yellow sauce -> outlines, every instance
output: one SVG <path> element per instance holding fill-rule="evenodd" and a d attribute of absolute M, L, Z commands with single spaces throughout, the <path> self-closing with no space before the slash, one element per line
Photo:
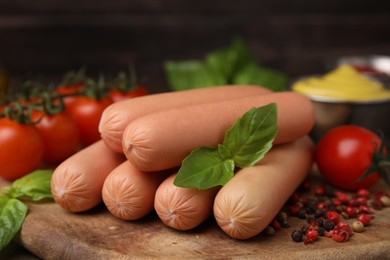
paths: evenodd
<path fill-rule="evenodd" d="M 298 81 L 292 85 L 292 89 L 297 92 L 307 95 L 314 98 L 316 97 L 327 98 L 336 100 L 356 102 L 361 101 L 377 101 L 390 99 L 390 90 L 386 89 L 384 85 L 374 80 L 367 77 L 360 73 L 350 65 L 342 65 L 322 76 L 309 78 Z"/>

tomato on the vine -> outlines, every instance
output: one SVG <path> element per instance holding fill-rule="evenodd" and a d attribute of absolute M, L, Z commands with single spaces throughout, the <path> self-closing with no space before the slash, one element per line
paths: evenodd
<path fill-rule="evenodd" d="M 81 143 L 86 146 L 91 144 L 97 141 L 101 138 L 100 134 L 98 130 L 98 126 L 100 121 L 100 118 L 103 112 L 108 106 L 112 104 L 112 100 L 108 97 L 104 97 L 97 99 L 91 97 L 83 96 L 79 96 L 70 107 L 70 113 L 72 117 L 75 121 L 80 133 Z"/>
<path fill-rule="evenodd" d="M 115 89 L 115 88 L 110 91 L 109 95 L 113 102 L 116 102 L 137 97 L 144 96 L 148 94 L 148 89 L 143 86 L 138 86 L 133 89 L 132 89 L 125 91 L 119 89 Z"/>
<path fill-rule="evenodd" d="M 43 162 L 56 164 L 61 162 L 76 152 L 80 142 L 79 133 L 76 123 L 70 116 L 69 114 L 62 112 L 51 114 L 46 114 L 42 111 L 36 110 L 31 113 L 31 120 L 38 121 L 35 125 L 42 137 L 44 146 Z"/>
<path fill-rule="evenodd" d="M 80 92 L 84 89 L 84 83 L 82 82 L 79 83 L 71 85 L 62 85 L 57 87 L 56 89 L 56 93 L 60 95 L 64 96 L 63 99 L 65 105 L 65 109 L 68 109 L 73 103 L 76 100 L 77 96 L 76 94 Z"/>
<path fill-rule="evenodd" d="M 12 181 L 21 177 L 31 172 L 39 167 L 43 156 L 44 147 L 42 138 L 37 129 L 33 125 L 27 124 L 22 124 L 5 117 L 0 118 L 0 177 Z"/>
<path fill-rule="evenodd" d="M 344 125 L 332 129 L 325 134 L 319 141 L 316 146 L 315 156 L 315 160 L 319 171 L 328 182 L 339 188 L 347 190 L 356 190 L 360 188 L 367 188 L 372 186 L 378 182 L 382 176 L 386 182 L 390 181 L 384 168 L 389 165 L 389 160 L 387 157 L 387 152 L 381 139 L 378 135 L 367 129 L 356 125 Z"/>

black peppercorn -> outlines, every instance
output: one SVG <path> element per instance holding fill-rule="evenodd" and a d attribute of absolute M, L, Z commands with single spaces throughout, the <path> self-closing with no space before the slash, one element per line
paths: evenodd
<path fill-rule="evenodd" d="M 308 225 L 303 225 L 300 230 L 301 231 L 304 233 L 306 233 L 307 229 L 308 229 Z"/>
<path fill-rule="evenodd" d="M 324 228 L 320 226 L 321 227 L 317 227 L 317 231 L 319 236 L 323 236 L 325 232 L 325 228 Z"/>
<path fill-rule="evenodd" d="M 323 222 L 323 223 L 322 227 L 327 231 L 329 231 L 333 229 L 334 228 L 334 224 L 331 220 L 327 219 L 326 218 Z"/>
<path fill-rule="evenodd" d="M 304 208 L 303 208 L 299 210 L 298 215 L 297 213 L 298 218 L 302 219 L 306 219 L 307 215 L 307 210 Z"/>
<path fill-rule="evenodd" d="M 291 233 L 291 237 L 294 242 L 299 242 L 303 241 L 304 234 L 305 233 L 300 230 L 295 230 Z"/>

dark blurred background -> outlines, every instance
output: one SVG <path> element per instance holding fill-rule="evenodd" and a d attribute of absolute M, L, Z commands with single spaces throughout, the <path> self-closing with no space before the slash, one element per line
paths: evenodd
<path fill-rule="evenodd" d="M 327 63 L 340 56 L 373 54 L 390 55 L 390 0 L 373 0 L 369 1 L 355 0 L 332 0 L 322 1 L 300 0 L 291 1 L 279 0 L 216 0 L 212 1 L 148 0 L 118 0 L 112 1 L 90 0 L 42 0 L 38 1 L 24 0 L 0 0 L 0 61 L 13 79 L 38 77 L 56 81 L 68 70 L 76 70 L 85 65 L 91 74 L 102 72 L 114 73 L 127 68 L 130 63 L 135 64 L 138 76 L 155 92 L 168 89 L 162 65 L 168 59 L 202 58 L 205 53 L 220 47 L 229 45 L 233 36 L 238 35 L 245 40 L 262 65 L 283 71 L 292 77 L 325 72 Z"/>

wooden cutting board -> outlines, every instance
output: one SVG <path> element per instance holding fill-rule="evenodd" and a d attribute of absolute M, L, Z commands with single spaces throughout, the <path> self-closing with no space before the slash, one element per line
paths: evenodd
<path fill-rule="evenodd" d="M 84 213 L 70 213 L 65 211 L 52 201 L 44 203 L 29 203 L 29 211 L 21 230 L 14 240 L 42 259 L 167 259 L 283 259 L 287 258 L 294 259 L 390 259 L 390 208 L 386 208 L 380 211 L 375 211 L 375 218 L 363 233 L 355 233 L 348 242 L 336 242 L 329 238 L 320 237 L 318 241 L 306 245 L 292 241 L 290 235 L 293 230 L 301 227 L 306 221 L 295 218 L 289 217 L 290 227 L 277 231 L 274 236 L 268 237 L 260 235 L 249 240 L 241 241 L 229 238 L 225 233 L 220 230 L 212 217 L 206 222 L 192 231 L 180 232 L 165 226 L 154 213 L 138 221 L 122 221 L 112 216 L 103 205 Z M 382 184 L 377 188 L 382 188 Z"/>

